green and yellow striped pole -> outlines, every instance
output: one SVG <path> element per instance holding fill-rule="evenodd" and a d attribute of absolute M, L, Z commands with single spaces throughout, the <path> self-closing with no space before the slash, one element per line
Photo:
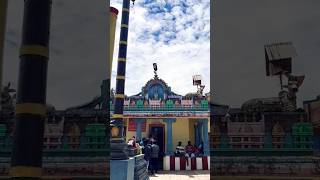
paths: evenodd
<path fill-rule="evenodd" d="M 130 0 L 123 0 L 122 13 L 121 26 L 120 37 L 118 57 L 118 63 L 116 81 L 116 90 L 114 106 L 114 113 L 112 118 L 113 122 L 111 125 L 111 154 L 111 159 L 128 159 L 127 149 L 127 145 L 123 137 L 124 131 L 123 108 L 125 94 L 124 96 L 125 78 L 126 68 L 127 46 L 128 34 L 129 18 Z"/>
<path fill-rule="evenodd" d="M 40 179 L 42 172 L 42 153 L 44 126 L 44 120 L 46 116 L 46 96 L 47 70 L 49 55 L 49 38 L 51 7 L 51 0 L 24 0 L 24 17 L 23 22 L 22 45 L 20 51 L 20 63 L 16 110 L 14 137 L 11 163 L 10 176 L 14 179 Z"/>
<path fill-rule="evenodd" d="M 0 102 L 1 102 L 3 100 L 1 99 L 2 89 L 2 84 L 3 68 L 4 50 L 6 26 L 6 22 L 7 12 L 8 1 L 6 0 L 0 0 Z M 0 103 L 0 112 L 2 108 L 1 104 L 2 103 Z"/>

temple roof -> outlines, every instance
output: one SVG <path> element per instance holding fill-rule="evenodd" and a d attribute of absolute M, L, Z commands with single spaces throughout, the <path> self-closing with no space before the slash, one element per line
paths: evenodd
<path fill-rule="evenodd" d="M 169 87 L 165 81 L 161 79 L 156 76 L 152 79 L 151 79 L 142 87 L 141 92 L 135 95 L 126 97 L 129 99 L 157 99 L 161 100 L 175 98 L 181 99 L 182 97 L 182 96 L 171 91 L 171 87 Z"/>

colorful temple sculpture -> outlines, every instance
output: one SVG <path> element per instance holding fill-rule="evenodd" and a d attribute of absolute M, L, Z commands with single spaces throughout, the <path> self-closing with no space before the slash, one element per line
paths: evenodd
<path fill-rule="evenodd" d="M 152 138 L 156 139 L 160 147 L 160 154 L 162 155 L 159 160 L 163 166 L 163 170 L 180 170 L 175 165 L 180 159 L 173 156 L 178 142 L 181 141 L 183 146 L 186 146 L 188 141 L 197 146 L 202 142 L 204 143 L 204 156 L 200 158 L 198 167 L 196 167 L 196 162 L 189 163 L 191 170 L 191 164 L 195 163 L 192 168 L 197 169 L 202 169 L 202 159 L 206 169 L 208 169 L 209 155 L 209 134 L 210 130 L 209 111 L 209 103 L 205 96 L 194 93 L 189 93 L 184 96 L 174 93 L 168 85 L 155 74 L 154 78 L 147 82 L 140 93 L 132 96 L 125 96 L 124 106 L 125 136 L 127 140 L 135 136 L 138 141 L 144 138 Z M 111 94 L 111 99 L 110 106 L 112 111 L 114 100 Z"/>
<path fill-rule="evenodd" d="M 147 82 L 140 93 L 132 96 L 125 96 L 124 117 L 125 140 L 135 136 L 139 139 L 153 137 L 158 140 L 162 156 L 159 160 L 163 165 L 161 168 L 165 170 L 184 170 L 209 169 L 209 141 L 208 136 L 210 132 L 209 109 L 208 97 L 194 93 L 189 93 L 184 96 L 174 93 L 168 85 L 161 78 L 155 77 Z M 47 117 L 45 120 L 45 125 L 43 139 L 43 168 L 42 172 L 44 176 L 78 176 L 85 175 L 104 177 L 107 170 L 107 164 L 108 158 L 106 154 L 109 150 L 108 144 L 106 143 L 108 131 L 106 124 L 106 111 L 102 107 L 105 100 L 102 95 L 105 90 L 102 89 L 101 95 L 82 105 L 71 107 L 65 110 L 56 110 L 53 106 L 47 105 Z M 2 94 L 2 107 L 0 123 L 0 176 L 8 176 L 10 165 L 10 158 L 13 140 L 15 100 L 16 96 L 15 91 L 6 85 Z M 181 159 L 173 156 L 177 144 L 180 140 L 185 146 L 189 140 L 194 144 L 198 145 L 204 141 L 204 153 L 202 157 L 197 157 L 193 159 L 189 158 L 190 163 L 184 167 L 180 166 Z M 133 155 L 137 164 L 143 162 L 143 155 Z M 113 112 L 113 99 L 110 100 L 110 112 Z"/>
<path fill-rule="evenodd" d="M 307 108 L 312 106 L 316 101 L 309 101 L 304 103 L 306 110 L 297 107 L 296 98 L 296 93 L 303 80 L 303 76 L 291 76 L 291 54 L 294 50 L 291 43 L 279 43 L 265 46 L 267 65 L 267 75 L 274 74 L 279 75 L 281 83 L 281 90 L 277 97 L 252 99 L 247 101 L 242 104 L 241 108 L 233 108 L 226 105 L 215 103 L 211 103 L 211 132 L 210 136 L 211 156 L 211 169 L 213 175 L 263 175 L 302 176 L 319 175 L 320 171 L 320 157 L 314 155 L 319 146 L 315 147 L 319 140 L 316 135 L 315 127 L 317 116 L 309 112 L 316 112 L 315 109 Z M 283 73 L 287 78 L 288 84 L 283 86 L 282 77 Z M 311 117 L 314 117 L 312 122 Z"/>

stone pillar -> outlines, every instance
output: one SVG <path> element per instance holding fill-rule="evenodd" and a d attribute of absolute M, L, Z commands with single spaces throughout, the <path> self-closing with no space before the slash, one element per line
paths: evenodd
<path fill-rule="evenodd" d="M 199 132 L 200 130 L 199 135 L 201 136 L 199 136 L 201 141 L 204 141 L 203 130 L 203 123 L 201 120 L 199 123 Z"/>
<path fill-rule="evenodd" d="M 203 142 L 203 125 L 202 121 L 198 121 L 197 124 L 197 133 L 196 131 L 197 135 L 196 135 L 198 140 L 197 141 L 196 145 L 198 146 L 201 142 L 202 140 Z"/>
<path fill-rule="evenodd" d="M 144 119 L 134 119 L 135 124 L 136 128 L 136 139 L 141 141 L 142 135 L 142 126 L 141 128 L 142 123 L 146 120 Z"/>
<path fill-rule="evenodd" d="M 203 135 L 201 136 L 203 136 L 204 148 L 204 154 L 205 156 L 209 156 L 210 154 L 208 153 L 210 153 L 209 149 L 209 145 L 208 130 L 208 119 L 203 119 L 199 120 L 202 122 Z"/>
<path fill-rule="evenodd" d="M 164 121 L 167 125 L 167 134 L 166 138 L 167 140 L 166 151 L 166 155 L 173 155 L 173 149 L 172 134 L 172 123 L 177 121 L 176 120 L 175 118 L 167 118 L 169 119 L 164 119 Z"/>

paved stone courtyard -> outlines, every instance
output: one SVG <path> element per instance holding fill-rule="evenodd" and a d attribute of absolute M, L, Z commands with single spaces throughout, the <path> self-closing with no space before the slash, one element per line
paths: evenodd
<path fill-rule="evenodd" d="M 210 172 L 208 171 L 161 171 L 154 175 L 150 175 L 150 180 L 210 180 Z"/>

